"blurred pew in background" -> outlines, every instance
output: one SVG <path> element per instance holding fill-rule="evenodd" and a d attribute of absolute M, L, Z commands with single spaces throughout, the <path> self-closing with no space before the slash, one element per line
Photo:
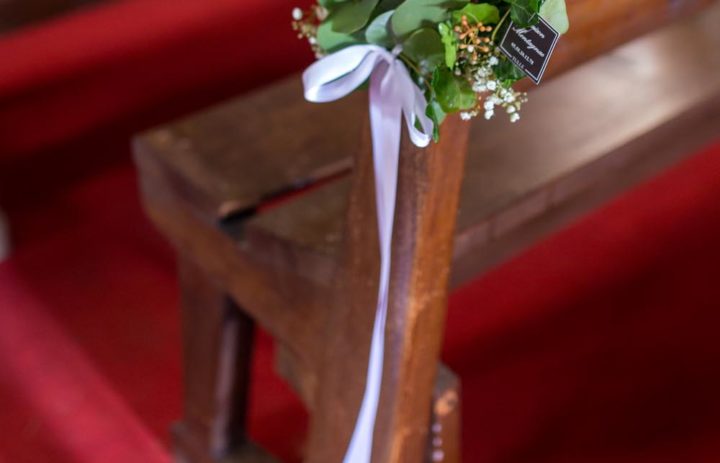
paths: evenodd
<path fill-rule="evenodd" d="M 3 34 L 19 27 L 25 26 L 90 4 L 99 3 L 106 0 L 0 0 L 0 34 Z"/>

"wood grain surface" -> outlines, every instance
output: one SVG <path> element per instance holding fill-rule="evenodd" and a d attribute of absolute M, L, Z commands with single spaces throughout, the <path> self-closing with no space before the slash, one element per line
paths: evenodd
<path fill-rule="evenodd" d="M 714 6 L 703 13 L 625 45 L 534 90 L 519 125 L 512 126 L 504 119 L 468 125 L 453 119 L 445 126 L 441 143 L 421 152 L 404 141 L 397 217 L 385 377 L 376 432 L 375 462 L 427 461 L 431 454 L 429 423 L 436 418 L 459 424 L 457 411 L 439 415 L 460 392 L 456 382 L 444 390 L 436 359 L 442 335 L 448 279 L 455 285 L 477 275 L 609 197 L 668 166 L 720 134 L 720 7 Z M 366 115 L 366 99 L 362 93 L 329 106 L 303 103 L 297 78 L 146 134 L 135 143 L 145 207 L 152 219 L 179 250 L 195 275 L 184 286 L 212 284 L 211 299 L 225 295 L 278 340 L 278 368 L 305 402 L 313 419 L 307 459 L 313 462 L 340 461 L 354 423 L 362 391 L 369 339 L 376 293 L 378 256 Z M 620 1 L 580 0 L 570 3 L 573 30 L 558 51 L 551 72 L 557 74 L 638 35 L 710 3 L 702 1 Z M 188 461 L 245 461 L 261 461 L 228 438 L 215 447 L 212 435 L 193 424 L 192 414 L 182 422 L 178 448 L 196 448 Z M 187 378 L 196 392 L 186 398 L 186 410 L 199 410 L 207 423 L 227 412 L 207 405 L 208 389 L 215 387 L 201 368 Z M 214 436 L 242 436 L 242 407 L 230 406 L 239 419 L 227 421 Z M 448 461 L 459 461 L 457 426 L 443 438 Z M 216 347 L 197 357 L 217 366 L 221 354 Z M 277 202 L 280 196 L 310 185 L 312 191 Z M 189 333 L 185 340 L 213 338 L 199 333 Z M 465 138 L 470 135 L 464 181 Z M 201 364 L 189 358 L 187 365 Z"/>
<path fill-rule="evenodd" d="M 300 76 L 292 76 L 283 82 L 255 92 L 201 113 L 147 132 L 136 140 L 136 145 L 143 153 L 157 157 L 179 179 L 188 199 L 208 221 L 250 212 L 267 200 L 338 174 L 348 173 L 367 111 L 367 99 L 361 91 L 335 103 L 317 105 L 304 102 Z M 546 81 L 619 45 L 670 22 L 693 13 L 713 2 L 709 0 L 576 0 L 567 2 L 573 28 L 559 43 L 546 74 Z M 479 120 L 475 125 L 484 126 Z"/>
<path fill-rule="evenodd" d="M 455 260 L 462 260 L 476 248 L 482 249 L 583 195 L 606 191 L 605 198 L 673 163 L 720 134 L 718 119 L 720 88 L 720 32 L 714 25 L 720 18 L 720 8 L 714 8 L 701 16 L 625 46 L 538 89 L 524 109 L 522 122 L 512 126 L 502 117 L 473 126 L 459 212 L 455 249 Z M 349 181 L 339 180 L 247 221 L 245 239 L 259 245 L 250 247 L 271 258 L 274 245 L 293 256 L 292 262 L 303 266 L 305 276 L 322 283 L 333 270 L 342 237 L 343 214 Z M 456 269 L 453 282 L 460 284 L 487 268 L 488 259 L 480 259 Z M 305 258 L 314 265 L 304 267 Z M 586 209 L 597 203 L 590 201 Z"/>

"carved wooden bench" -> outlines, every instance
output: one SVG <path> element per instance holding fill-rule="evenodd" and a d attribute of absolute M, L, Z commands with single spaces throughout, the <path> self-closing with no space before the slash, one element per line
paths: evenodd
<path fill-rule="evenodd" d="M 330 105 L 313 105 L 303 102 L 299 79 L 294 77 L 259 92 L 137 137 L 135 146 L 146 211 L 178 250 L 181 276 L 185 367 L 185 411 L 175 434 L 179 462 L 274 461 L 245 438 L 245 421 L 253 323 L 258 322 L 277 340 L 277 368 L 303 399 L 312 416 L 307 462 L 339 462 L 351 432 L 362 391 L 372 321 L 378 260 L 371 170 L 364 93 Z M 430 461 L 439 449 L 447 462 L 459 462 L 459 387 L 457 378 L 444 367 L 436 368 L 443 328 L 447 283 L 454 287 L 480 274 L 613 195 L 671 165 L 720 134 L 720 8 L 713 6 L 701 14 L 629 43 L 534 90 L 519 126 L 500 121 L 470 125 L 450 119 L 439 144 L 422 151 L 403 141 L 388 336 L 387 370 L 376 434 L 375 461 Z M 583 0 L 569 3 L 574 31 L 561 42 L 549 72 L 555 75 L 680 16 L 685 16 L 710 2 L 608 1 Z M 429 423 L 439 434 L 442 445 L 431 445 Z"/>

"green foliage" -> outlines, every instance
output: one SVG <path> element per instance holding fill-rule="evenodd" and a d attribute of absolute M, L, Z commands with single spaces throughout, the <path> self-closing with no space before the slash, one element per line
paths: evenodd
<path fill-rule="evenodd" d="M 516 82 L 524 78 L 525 74 L 520 69 L 507 59 L 501 59 L 497 65 L 493 69 L 498 80 L 505 86 L 510 86 Z"/>
<path fill-rule="evenodd" d="M 439 129 L 446 116 L 446 114 L 442 109 L 437 99 L 432 97 L 432 91 L 429 91 L 426 97 L 428 101 L 428 105 L 426 110 L 426 114 L 433 122 L 433 138 L 436 143 L 439 139 Z"/>
<path fill-rule="evenodd" d="M 320 47 L 327 52 L 333 52 L 348 46 L 362 43 L 362 39 L 356 35 L 334 32 L 331 22 L 325 22 L 318 27 L 317 36 L 317 42 Z"/>
<path fill-rule="evenodd" d="M 565 0 L 546 0 L 540 9 L 540 16 L 544 19 L 560 34 L 565 34 L 569 28 L 569 21 L 566 9 Z"/>
<path fill-rule="evenodd" d="M 460 21 L 463 16 L 467 17 L 469 21 L 476 23 L 493 24 L 497 24 L 500 20 L 500 14 L 497 7 L 487 3 L 476 4 L 475 2 L 467 5 L 463 8 L 452 13 L 453 18 L 456 22 Z"/>
<path fill-rule="evenodd" d="M 335 9 L 328 19 L 332 26 L 333 31 L 338 33 L 351 34 L 364 28 L 368 23 L 372 15 L 373 11 L 378 4 L 379 0 L 347 0 Z"/>
<path fill-rule="evenodd" d="M 467 79 L 456 75 L 445 67 L 442 66 L 435 69 L 431 84 L 434 95 L 440 107 L 444 113 L 453 113 L 472 108 L 475 106 L 477 100 L 476 95 Z"/>
<path fill-rule="evenodd" d="M 443 63 L 445 59 L 445 49 L 440 34 L 433 29 L 427 28 L 423 28 L 414 32 L 404 43 L 404 47 L 403 52 L 423 69 L 431 70 Z"/>
<path fill-rule="evenodd" d="M 510 6 L 510 13 L 512 21 L 519 27 L 529 27 L 536 24 L 539 20 L 540 0 L 505 0 Z"/>
<path fill-rule="evenodd" d="M 422 27 L 434 27 L 440 22 L 444 21 L 449 18 L 452 10 L 459 8 L 469 3 L 469 0 L 405 0 L 397 9 L 392 18 L 392 28 L 395 34 L 399 37 L 403 37 Z"/>
<path fill-rule="evenodd" d="M 370 23 L 365 33 L 365 36 L 368 43 L 390 48 L 394 45 L 394 39 L 391 34 L 389 27 L 389 23 L 390 19 L 394 13 L 394 10 L 390 10 L 379 15 Z"/>
<path fill-rule="evenodd" d="M 445 54 L 445 61 L 446 65 L 449 69 L 453 69 L 457 60 L 457 39 L 455 34 L 452 29 L 452 26 L 445 23 L 439 23 L 438 28 L 444 48 Z"/>
<path fill-rule="evenodd" d="M 310 42 L 317 53 L 331 53 L 351 45 L 369 43 L 391 50 L 398 45 L 402 46 L 400 57 L 426 96 L 428 103 L 426 114 L 434 123 L 433 137 L 437 140 L 440 125 L 449 113 L 464 112 L 464 118 L 479 114 L 492 117 L 492 110 L 487 109 L 487 95 L 507 95 L 513 84 L 524 77 L 523 72 L 495 50 L 498 38 L 511 21 L 518 27 L 530 27 L 543 18 L 562 34 L 569 29 L 565 0 L 316 0 L 320 7 L 314 22 L 304 23 L 296 29 L 304 36 L 316 40 Z M 505 102 L 494 103 L 516 118 L 524 97 L 515 91 Z M 494 29 L 478 27 L 479 22 Z M 463 16 L 469 20 L 467 24 L 462 23 Z"/>

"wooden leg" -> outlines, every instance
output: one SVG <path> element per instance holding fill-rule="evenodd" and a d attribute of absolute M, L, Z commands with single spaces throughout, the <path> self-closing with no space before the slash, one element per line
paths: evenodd
<path fill-rule="evenodd" d="M 444 123 L 440 142 L 422 150 L 414 146 L 404 134 L 401 150 L 387 320 L 382 383 L 372 451 L 372 463 L 419 463 L 427 454 L 432 403 L 447 307 L 447 288 L 454 232 L 469 126 L 455 116 Z M 366 375 L 377 296 L 379 259 L 374 178 L 369 135 L 366 130 L 364 143 L 356 156 L 345 229 L 342 260 L 336 276 L 335 292 L 327 323 L 324 355 L 318 377 L 312 414 L 308 447 L 308 463 L 337 463 L 342 461 L 351 438 L 366 384 Z"/>
<path fill-rule="evenodd" d="M 9 256 L 10 252 L 10 244 L 9 229 L 8 225 L 7 220 L 1 209 L 0 211 L 0 263 L 4 260 Z"/>
<path fill-rule="evenodd" d="M 182 296 L 183 351 L 184 361 L 184 411 L 182 421 L 176 424 L 173 431 L 178 462 L 191 463 L 246 462 L 266 462 L 274 461 L 246 440 L 246 422 L 248 399 L 248 391 L 254 327 L 253 321 L 246 315 L 189 260 L 180 259 L 180 277 Z"/>

